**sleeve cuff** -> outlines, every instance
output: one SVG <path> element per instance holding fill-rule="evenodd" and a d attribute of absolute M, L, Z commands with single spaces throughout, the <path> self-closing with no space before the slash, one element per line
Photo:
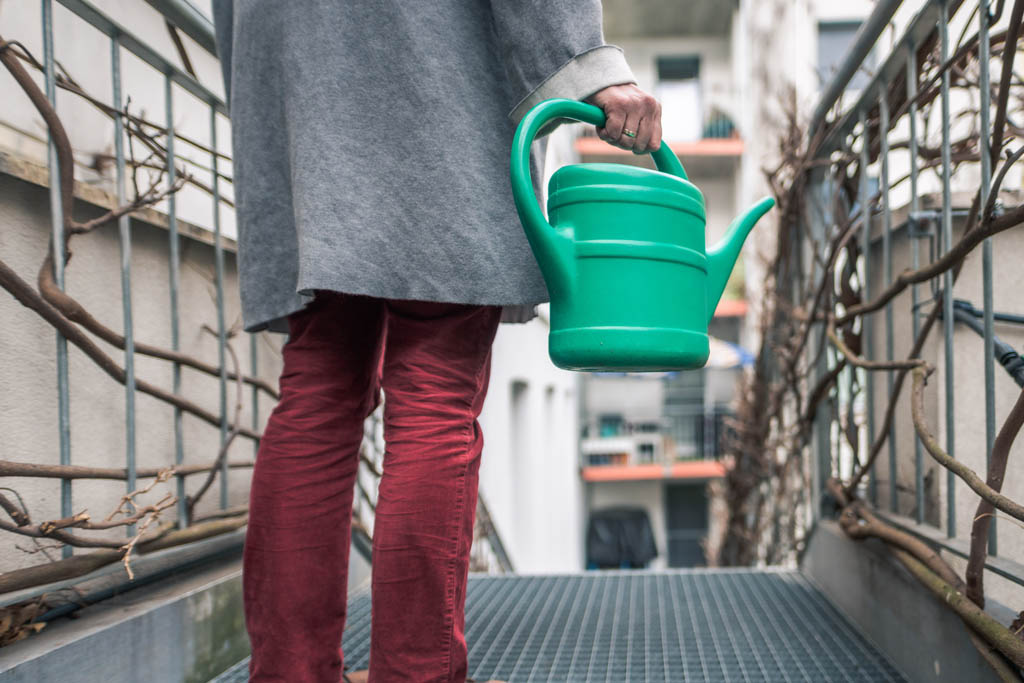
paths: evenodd
<path fill-rule="evenodd" d="M 574 57 L 547 78 L 516 105 L 508 116 L 517 124 L 533 106 L 544 100 L 552 98 L 563 98 L 581 100 L 606 87 L 637 82 L 620 48 L 612 45 L 604 45 L 589 50 Z"/>

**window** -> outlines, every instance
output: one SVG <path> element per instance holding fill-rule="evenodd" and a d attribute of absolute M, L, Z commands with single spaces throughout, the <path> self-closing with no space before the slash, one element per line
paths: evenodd
<path fill-rule="evenodd" d="M 822 86 L 830 82 L 842 63 L 860 28 L 862 21 L 842 21 L 840 22 L 820 22 L 818 26 L 818 76 Z M 858 90 L 866 86 L 876 64 L 875 54 L 871 53 L 864 61 L 862 68 L 857 71 L 847 86 L 851 90 Z"/>
<path fill-rule="evenodd" d="M 700 60 L 697 55 L 658 57 L 657 62 L 658 85 L 657 95 L 662 104 L 663 139 L 671 142 L 680 141 L 692 141 L 700 139 L 702 128 L 702 114 L 699 73 L 700 69 Z"/>
<path fill-rule="evenodd" d="M 617 436 L 623 432 L 624 423 L 623 416 L 619 414 L 607 414 L 599 416 L 599 436 L 603 438 Z"/>

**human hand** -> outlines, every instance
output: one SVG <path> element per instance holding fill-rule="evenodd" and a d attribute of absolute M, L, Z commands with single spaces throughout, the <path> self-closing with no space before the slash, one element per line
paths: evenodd
<path fill-rule="evenodd" d="M 632 84 L 609 86 L 586 98 L 587 102 L 601 108 L 606 116 L 605 127 L 596 129 L 599 137 L 610 144 L 640 154 L 659 149 L 662 135 L 661 116 L 661 105 L 654 97 Z"/>

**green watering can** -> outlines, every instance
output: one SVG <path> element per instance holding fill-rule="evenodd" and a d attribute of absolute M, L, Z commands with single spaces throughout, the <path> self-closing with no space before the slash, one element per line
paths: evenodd
<path fill-rule="evenodd" d="M 699 189 L 688 181 L 682 165 L 666 143 L 652 154 L 658 171 L 624 165 L 595 163 L 566 166 L 558 170 L 549 181 L 548 224 L 537 202 L 530 176 L 530 147 L 538 131 L 552 119 L 567 118 L 603 127 L 606 118 L 599 108 L 576 101 L 554 98 L 537 104 L 522 120 L 514 137 L 511 160 L 511 182 L 516 207 L 551 295 L 549 353 L 553 362 L 563 369 L 599 371 L 658 371 L 703 368 L 710 354 L 707 328 L 746 237 L 756 223 L 775 203 L 767 197 L 733 221 L 722 241 L 705 253 L 705 201 Z"/>

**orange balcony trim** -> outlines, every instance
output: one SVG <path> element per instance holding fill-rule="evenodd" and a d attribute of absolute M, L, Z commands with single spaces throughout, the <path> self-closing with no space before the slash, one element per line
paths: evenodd
<path fill-rule="evenodd" d="M 745 148 L 742 138 L 734 137 L 732 138 L 708 138 L 690 142 L 680 142 L 670 143 L 671 150 L 681 157 L 739 157 Z M 577 152 L 582 156 L 621 155 L 633 154 L 630 151 L 611 146 L 596 136 L 578 137 L 575 143 Z"/>
<path fill-rule="evenodd" d="M 738 299 L 740 300 L 722 300 L 718 303 L 714 315 L 716 317 L 741 317 L 747 314 L 748 308 L 748 304 L 746 300 Z"/>
<path fill-rule="evenodd" d="M 667 465 L 653 464 L 613 466 L 592 466 L 582 468 L 582 477 L 584 481 L 592 482 L 607 481 L 630 481 L 672 479 L 700 479 L 719 478 L 725 476 L 726 468 L 723 463 L 716 461 L 695 460 L 678 462 Z"/>

